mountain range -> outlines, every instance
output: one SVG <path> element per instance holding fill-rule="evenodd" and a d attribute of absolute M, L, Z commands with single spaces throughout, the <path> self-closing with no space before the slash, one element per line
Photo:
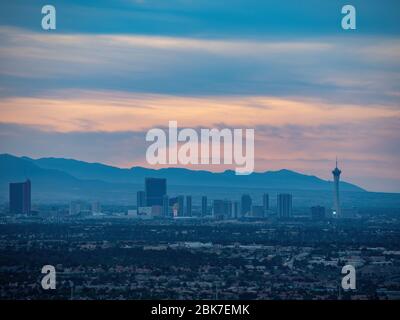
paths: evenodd
<path fill-rule="evenodd" d="M 46 158 L 34 159 L 27 157 L 18 157 L 8 154 L 0 154 L 0 190 L 2 194 L 7 193 L 9 182 L 22 181 L 29 177 L 37 192 L 60 199 L 71 193 L 89 192 L 93 194 L 100 191 L 110 196 L 122 190 L 136 190 L 143 189 L 145 177 L 153 177 L 166 178 L 169 186 L 177 186 L 194 188 L 201 187 L 258 188 L 288 190 L 332 190 L 332 182 L 321 179 L 315 176 L 303 174 L 285 169 L 276 171 L 256 172 L 246 176 L 238 176 L 231 170 L 218 173 L 201 170 L 192 170 L 181 168 L 174 168 L 152 169 L 142 167 L 120 168 L 98 163 L 90 163 L 73 159 L 55 158 Z M 341 191 L 366 191 L 356 185 L 345 182 L 340 182 Z M 2 198 L 6 198 L 5 194 Z"/>

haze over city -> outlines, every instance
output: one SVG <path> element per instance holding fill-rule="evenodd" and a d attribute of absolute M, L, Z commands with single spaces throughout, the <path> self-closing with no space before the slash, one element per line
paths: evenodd
<path fill-rule="evenodd" d="M 129 300 L 126 313 L 142 319 L 219 317 L 223 316 L 259 319 L 272 313 L 268 300 L 305 301 L 368 300 L 368 304 L 354 306 L 357 314 L 374 300 L 400 300 L 400 105 L 400 2 L 396 0 L 311 0 L 293 1 L 271 0 L 50 0 L 0 1 L 0 300 L 35 300 Z M 287 308 L 280 302 L 275 305 L 280 315 L 293 309 L 299 317 L 299 305 Z M 100 305 L 85 304 L 92 317 L 95 310 L 105 315 Z M 64 310 L 76 316 L 72 301 Z M 9 304 L 13 312 L 30 309 Z M 37 305 L 41 317 L 48 305 Z M 124 305 L 120 304 L 110 312 L 111 317 Z M 339 301 L 329 312 L 338 310 Z"/>

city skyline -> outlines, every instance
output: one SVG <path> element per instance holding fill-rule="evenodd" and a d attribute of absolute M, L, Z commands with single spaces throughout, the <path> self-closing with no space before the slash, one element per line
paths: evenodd
<path fill-rule="evenodd" d="M 296 302 L 400 300 L 400 0 L 0 0 L 0 300 L 96 301 L 126 300 L 135 318 L 259 317 L 272 313 L 270 300 Z"/>
<path fill-rule="evenodd" d="M 87 162 L 80 159 L 65 158 L 47 157 L 39 158 L 35 159 L 24 156 L 18 157 L 14 155 L 10 154 L 0 154 L 0 156 L 6 157 L 6 158 L 10 157 L 13 159 L 25 159 L 34 161 L 39 161 L 39 166 L 40 168 L 40 160 L 61 161 L 70 161 L 74 162 L 78 164 L 88 165 L 92 165 L 94 166 L 98 165 L 110 168 L 123 170 L 130 169 L 136 169 L 154 170 L 154 172 L 163 169 L 180 169 L 187 170 L 190 172 L 207 172 L 212 173 L 221 174 L 229 172 L 235 172 L 231 168 L 225 169 L 221 169 L 221 171 L 215 171 L 192 167 L 188 168 L 184 166 L 175 165 L 158 167 L 150 166 L 134 166 L 126 168 L 115 166 L 110 166 L 104 163 L 98 162 Z M 296 171 L 285 168 L 281 168 L 277 170 L 255 171 L 249 175 L 258 174 L 273 173 L 285 171 L 307 176 L 314 177 L 309 173 Z M 59 163 L 57 164 L 55 163 L 49 166 L 50 169 L 53 165 L 55 169 L 63 171 L 61 168 L 63 164 Z M 363 189 L 363 187 L 356 184 L 348 180 L 344 182 L 353 185 L 365 191 L 373 191 L 371 190 Z M 23 174 L 27 179 L 30 175 L 29 168 L 23 168 Z M 317 178 L 329 182 L 335 182 L 334 179 L 326 179 L 323 177 L 314 176 Z M 45 163 L 43 168 L 47 168 Z M 336 167 L 337 165 L 337 159 L 336 161 Z M 59 169 L 58 165 L 61 166 Z"/>
<path fill-rule="evenodd" d="M 184 217 L 203 217 L 208 216 L 208 206 L 207 201 L 208 193 L 201 195 L 201 210 L 197 211 L 192 211 L 192 195 L 185 193 L 185 195 L 177 194 L 170 199 L 171 194 L 168 194 L 168 178 L 157 178 L 148 174 L 144 176 L 144 191 L 140 190 L 136 192 L 136 212 L 133 216 L 150 218 L 159 217 L 167 218 Z M 263 192 L 261 198 L 262 206 L 257 200 L 255 205 L 252 198 L 249 194 L 242 193 L 240 201 L 229 199 L 220 199 L 213 197 L 211 209 L 212 217 L 218 219 L 257 218 L 269 218 L 271 215 L 269 199 L 269 193 Z M 9 210 L 10 214 L 20 214 L 31 215 L 31 182 L 28 178 L 25 182 L 9 182 Z M 276 192 L 276 210 L 275 214 L 280 218 L 287 219 L 293 216 L 292 210 L 293 206 L 292 202 L 293 196 L 291 193 Z M 338 167 L 338 160 L 336 157 L 336 165 L 332 172 L 334 180 L 333 183 L 333 196 L 331 210 L 331 218 L 343 218 L 339 197 L 339 191 L 340 175 L 342 171 Z M 69 215 L 71 216 L 80 214 L 85 206 L 85 201 L 79 200 L 70 201 L 69 208 Z M 317 217 L 320 219 L 325 216 L 325 208 L 318 205 L 310 208 L 312 218 Z M 91 203 L 91 214 L 101 214 L 101 203 L 97 200 Z M 132 216 L 132 210 L 128 210 L 128 215 Z M 354 212 L 354 208 L 350 210 Z"/>

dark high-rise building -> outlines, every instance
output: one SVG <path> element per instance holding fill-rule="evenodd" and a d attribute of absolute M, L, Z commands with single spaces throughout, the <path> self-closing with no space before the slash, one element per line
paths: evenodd
<path fill-rule="evenodd" d="M 278 194 L 277 199 L 278 216 L 281 218 L 288 218 L 292 216 L 292 195 L 290 194 Z"/>
<path fill-rule="evenodd" d="M 186 216 L 190 217 L 191 215 L 192 217 L 192 197 L 190 196 L 186 196 Z"/>
<path fill-rule="evenodd" d="M 172 211 L 171 216 L 174 217 L 178 215 L 179 207 L 179 197 L 170 197 L 169 200 L 169 208 L 170 206 Z"/>
<path fill-rule="evenodd" d="M 234 201 L 233 204 L 233 209 L 232 207 L 233 213 L 233 218 L 235 218 L 235 219 L 239 218 L 239 211 L 240 205 L 239 201 Z"/>
<path fill-rule="evenodd" d="M 311 215 L 313 220 L 324 220 L 325 218 L 325 207 L 319 206 L 313 206 L 315 207 L 311 207 Z"/>
<path fill-rule="evenodd" d="M 232 216 L 232 202 L 228 200 L 214 200 L 213 203 L 213 216 L 218 219 L 231 218 Z"/>
<path fill-rule="evenodd" d="M 146 195 L 144 191 L 138 191 L 137 194 L 137 208 L 144 207 L 146 206 Z"/>
<path fill-rule="evenodd" d="M 184 216 L 184 197 L 185 196 L 182 195 L 178 196 L 177 207 L 177 216 L 181 217 Z"/>
<path fill-rule="evenodd" d="M 169 199 L 168 195 L 164 195 L 163 198 L 162 213 L 163 217 L 168 217 L 170 216 L 169 207 Z"/>
<path fill-rule="evenodd" d="M 9 183 L 9 197 L 10 213 L 15 214 L 29 214 L 31 211 L 31 183 L 29 179 L 25 182 L 19 183 Z"/>
<path fill-rule="evenodd" d="M 175 206 L 178 202 L 178 197 L 170 197 L 169 200 L 169 206 L 171 207 Z"/>
<path fill-rule="evenodd" d="M 146 178 L 145 181 L 146 204 L 146 206 L 150 207 L 151 206 L 162 206 L 163 202 L 163 196 L 167 194 L 167 186 L 166 179 L 154 178 Z"/>
<path fill-rule="evenodd" d="M 251 212 L 252 204 L 252 200 L 250 196 L 251 195 L 245 194 L 241 196 L 241 216 L 244 216 L 250 213 Z"/>
<path fill-rule="evenodd" d="M 202 196 L 201 210 L 201 214 L 203 217 L 207 215 L 208 214 L 207 209 L 208 209 L 207 202 L 207 196 Z"/>
<path fill-rule="evenodd" d="M 76 215 L 80 214 L 85 210 L 85 206 L 83 202 L 81 201 L 71 201 L 69 205 L 69 215 Z"/>
<path fill-rule="evenodd" d="M 269 197 L 268 193 L 264 193 L 263 196 L 263 206 L 264 216 L 267 216 L 267 213 L 269 209 Z"/>

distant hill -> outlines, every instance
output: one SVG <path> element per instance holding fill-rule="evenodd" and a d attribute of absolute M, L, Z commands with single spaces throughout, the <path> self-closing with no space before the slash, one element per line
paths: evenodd
<path fill-rule="evenodd" d="M 10 182 L 22 181 L 29 177 L 32 182 L 32 197 L 34 206 L 41 204 L 65 204 L 72 200 L 95 201 L 116 206 L 127 205 L 132 206 L 136 204 L 136 191 L 144 189 L 144 177 L 162 177 L 168 179 L 168 194 L 172 196 L 192 194 L 194 206 L 198 205 L 202 195 L 207 195 L 211 199 L 239 199 L 243 193 L 251 194 L 255 204 L 260 204 L 262 193 L 269 192 L 272 206 L 276 205 L 276 195 L 281 192 L 289 192 L 293 194 L 294 206 L 309 207 L 315 205 L 332 206 L 332 182 L 321 179 L 317 177 L 303 174 L 288 170 L 271 171 L 256 173 L 246 176 L 236 176 L 233 171 L 228 171 L 217 173 L 176 168 L 161 169 L 157 170 L 140 167 L 123 169 L 98 163 L 90 163 L 71 159 L 53 158 L 32 159 L 27 157 L 18 157 L 7 154 L 0 154 L 0 205 L 8 202 Z M 344 207 L 385 208 L 398 208 L 400 204 L 400 194 L 379 193 L 367 192 L 358 186 L 341 181 L 341 200 Z"/>
<path fill-rule="evenodd" d="M 78 187 L 84 184 L 98 187 L 105 186 L 109 187 L 113 184 L 129 184 L 142 185 L 145 177 L 160 177 L 168 179 L 168 185 L 191 186 L 236 187 L 299 190 L 332 190 L 332 182 L 321 179 L 315 176 L 307 175 L 284 169 L 277 171 L 256 172 L 246 176 L 237 176 L 233 171 L 229 170 L 220 173 L 192 170 L 180 168 L 151 169 L 140 167 L 133 167 L 129 169 L 123 169 L 98 163 L 90 163 L 71 159 L 53 158 L 32 159 L 27 157 L 17 157 L 3 153 L 0 157 L 0 183 L 8 183 L 12 181 L 19 181 L 27 177 L 35 181 L 36 185 L 55 188 L 60 187 L 66 188 L 71 187 Z M 353 184 L 341 182 L 341 191 L 364 191 L 363 189 Z"/>
<path fill-rule="evenodd" d="M 0 154 L 0 181 L 3 182 L 24 181 L 28 176 L 31 180 L 35 180 L 36 183 L 45 184 L 49 183 L 51 184 L 57 181 L 61 182 L 68 185 L 80 182 L 77 178 L 75 178 L 67 173 L 60 170 L 43 168 L 35 164 L 34 161 L 30 161 L 25 158 L 21 158 L 17 157 L 7 154 Z"/>

